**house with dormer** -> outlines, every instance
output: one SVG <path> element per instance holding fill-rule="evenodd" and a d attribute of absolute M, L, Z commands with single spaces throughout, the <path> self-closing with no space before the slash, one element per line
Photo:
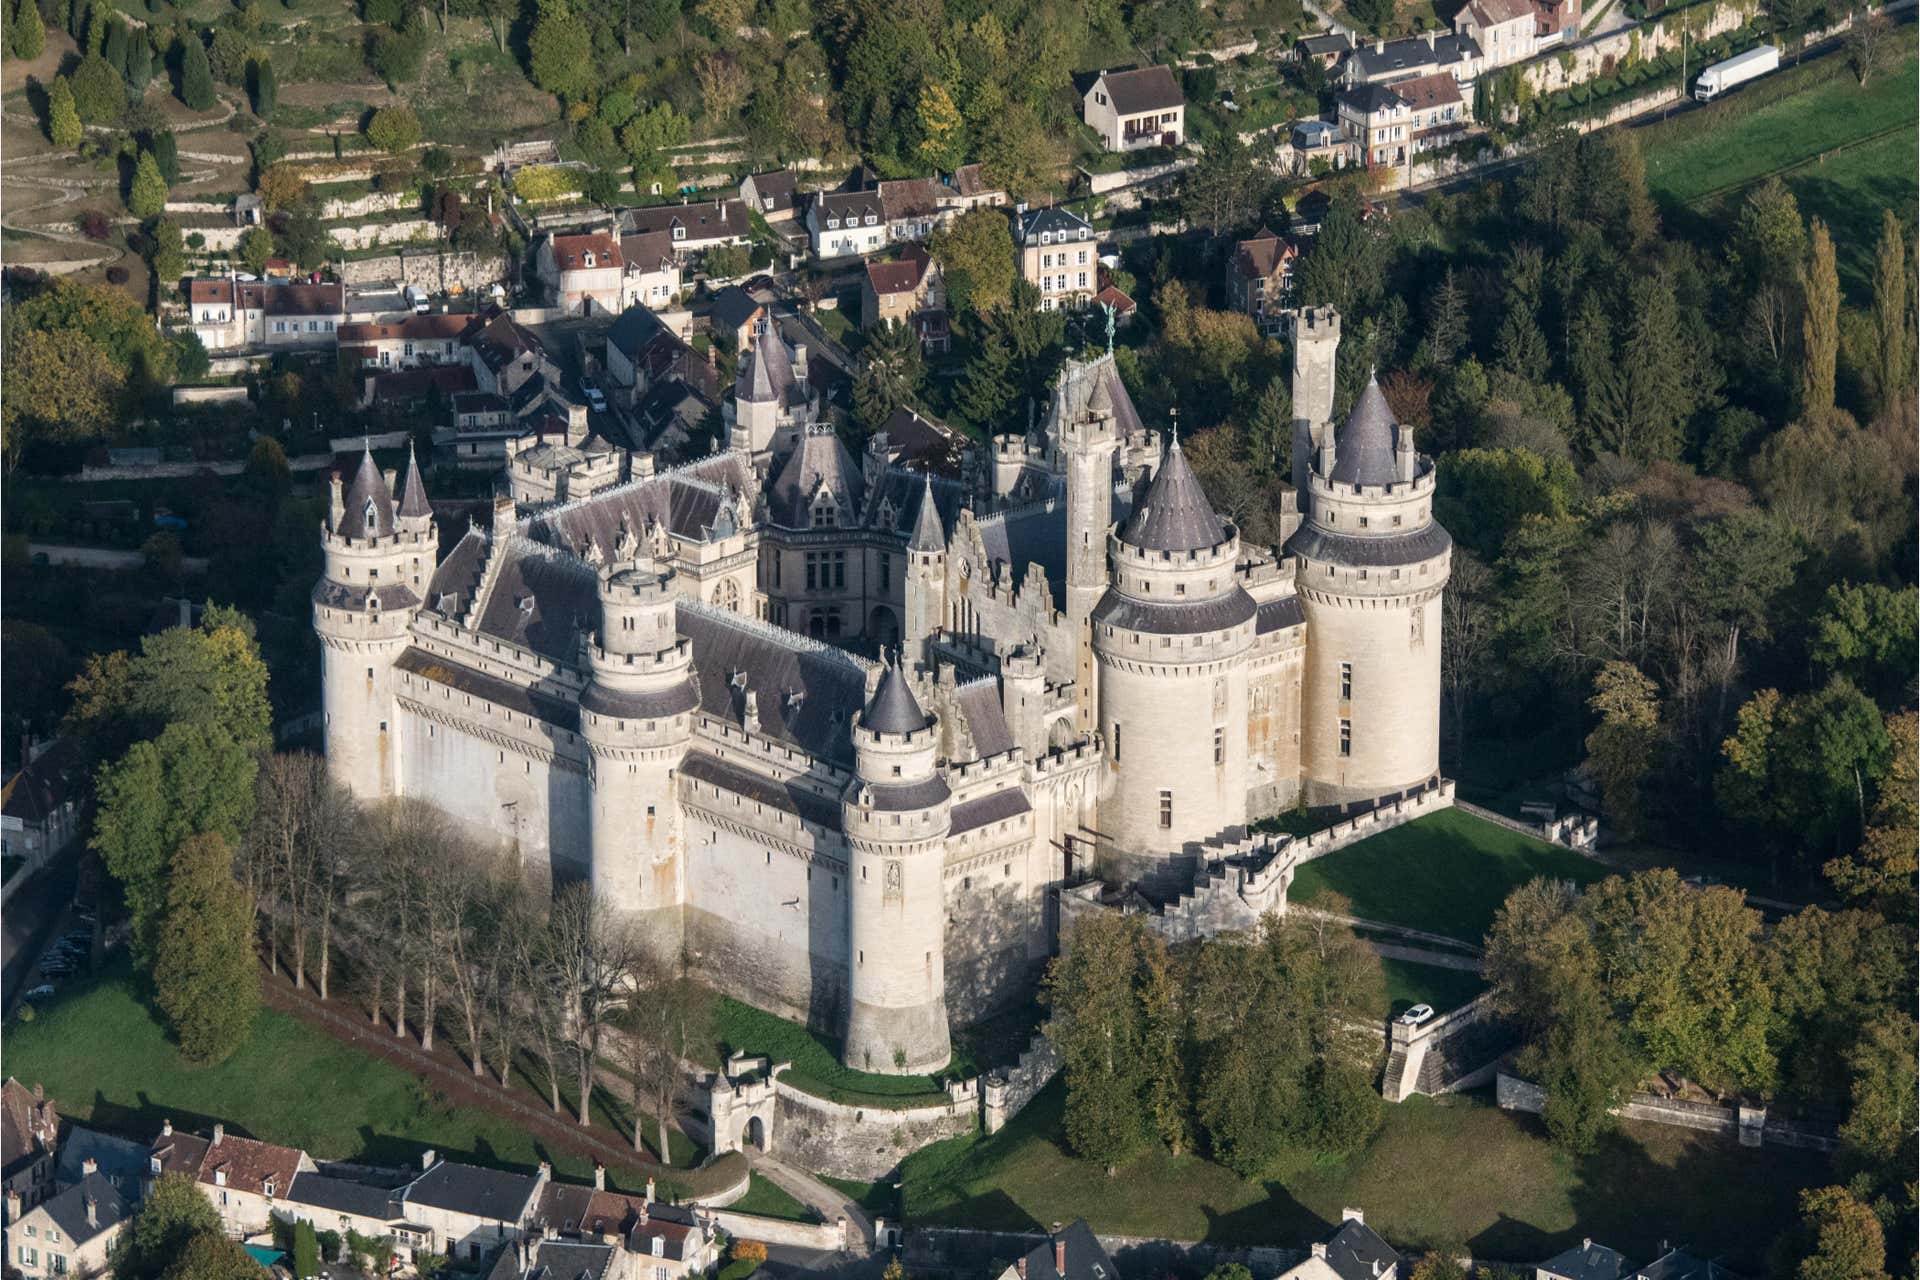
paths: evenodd
<path fill-rule="evenodd" d="M 1343 1208 L 1341 1224 L 1325 1240 L 1312 1242 L 1308 1257 L 1282 1274 L 1278 1280 L 1397 1280 L 1402 1257 L 1364 1221 L 1364 1212 L 1355 1208 Z"/>
<path fill-rule="evenodd" d="M 108 1271 L 111 1252 L 132 1218 L 132 1203 L 104 1177 L 95 1171 L 71 1187 L 15 1217 L 10 1204 L 6 1233 L 6 1273 L 36 1280 L 98 1276 Z"/>
<path fill-rule="evenodd" d="M 887 212 L 879 192 L 874 189 L 848 192 L 822 192 L 812 196 L 804 219 L 812 255 L 818 260 L 864 255 L 878 251 L 888 243 L 889 231 Z"/>
<path fill-rule="evenodd" d="M 617 313 L 623 306 L 625 263 L 620 242 L 605 231 L 566 235 L 544 234 L 535 246 L 535 271 L 556 306 L 568 314 L 591 315 L 597 311 Z"/>
<path fill-rule="evenodd" d="M 217 1211 L 228 1234 L 238 1239 L 267 1230 L 277 1201 L 288 1192 L 298 1174 L 316 1172 L 318 1167 L 304 1151 L 228 1134 L 223 1123 L 214 1123 L 210 1138 L 176 1131 L 168 1119 L 149 1149 L 148 1185 L 165 1173 L 180 1173 L 192 1178 Z"/>
<path fill-rule="evenodd" d="M 620 229 L 622 236 L 664 232 L 674 252 L 684 262 L 687 255 L 726 245 L 743 245 L 749 242 L 751 228 L 747 205 L 737 198 L 628 209 L 622 215 Z"/>
<path fill-rule="evenodd" d="M 1250 316 L 1263 334 L 1279 338 L 1283 325 L 1282 312 L 1292 292 L 1293 268 L 1298 251 L 1294 244 L 1263 226 L 1253 237 L 1239 242 L 1228 263 L 1227 290 L 1230 309 Z"/>
<path fill-rule="evenodd" d="M 1042 311 L 1084 306 L 1099 289 L 1097 253 L 1091 224 L 1075 213 L 1060 207 L 1027 208 L 1019 205 L 1014 218 L 1013 233 L 1020 274 L 1039 291 Z"/>

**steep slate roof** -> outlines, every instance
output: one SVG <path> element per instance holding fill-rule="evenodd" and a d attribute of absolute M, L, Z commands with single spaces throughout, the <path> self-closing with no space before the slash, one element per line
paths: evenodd
<path fill-rule="evenodd" d="M 652 477 L 631 481 L 582 499 L 543 509 L 526 522 L 526 536 L 580 557 L 592 542 L 604 558 L 611 560 L 623 518 L 634 537 L 644 536 L 651 522 L 658 522 L 676 536 L 703 541 L 730 490 L 736 496 L 752 492 L 756 484 L 750 462 L 743 455 L 728 450 Z"/>
<path fill-rule="evenodd" d="M 1335 462 L 1329 479 L 1339 483 L 1367 485 L 1385 485 L 1397 480 L 1394 452 L 1397 429 L 1392 411 L 1375 378 L 1370 376 L 1369 382 L 1335 439 Z"/>
<path fill-rule="evenodd" d="M 1037 242 L 1037 237 L 1043 233 L 1070 239 L 1078 238 L 1080 231 L 1091 231 L 1091 224 L 1076 214 L 1059 206 L 1048 206 L 1029 210 L 1015 217 L 1014 239 L 1023 245 L 1031 240 Z"/>
<path fill-rule="evenodd" d="M 816 757 L 844 767 L 852 765 L 850 717 L 864 703 L 866 678 L 864 665 L 843 650 L 684 598 L 677 601 L 677 631 L 691 641 L 702 711 L 733 724 L 742 724 L 745 692 L 754 692 L 761 734 L 790 743 Z"/>
<path fill-rule="evenodd" d="M 297 1175 L 290 1190 L 281 1198 L 291 1203 L 383 1221 L 395 1221 L 404 1217 L 398 1189 L 381 1187 L 348 1179 L 313 1173 L 302 1173 Z"/>
<path fill-rule="evenodd" d="M 1344 1280 L 1375 1280 L 1389 1268 L 1398 1266 L 1401 1261 L 1400 1255 L 1359 1218 L 1350 1218 L 1327 1241 L 1325 1262 Z"/>
<path fill-rule="evenodd" d="M 767 493 L 768 518 L 778 526 L 789 529 L 811 528 L 811 506 L 822 488 L 827 489 L 852 516 L 845 523 L 858 522 L 864 489 L 859 466 L 838 436 L 831 428 L 805 431 L 775 477 Z"/>
<path fill-rule="evenodd" d="M 75 1184 L 86 1178 L 85 1165 L 88 1160 L 93 1160 L 97 1172 L 125 1196 L 136 1196 L 149 1170 L 149 1150 L 147 1144 L 103 1133 L 77 1124 L 69 1124 L 62 1135 L 57 1150 L 54 1181 L 61 1185 Z"/>
<path fill-rule="evenodd" d="M 1360 85 L 1340 92 L 1336 97 L 1340 104 L 1363 116 L 1372 116 L 1411 105 L 1410 99 L 1405 98 L 1398 92 L 1399 86 L 1374 82 Z"/>
<path fill-rule="evenodd" d="M 684 246 L 691 242 L 696 244 L 715 239 L 745 237 L 750 231 L 748 212 L 740 199 L 706 200 L 684 204 L 630 209 L 624 214 L 625 230 L 634 233 L 665 231 L 670 233 L 676 226 L 684 229 L 684 238 L 674 243 Z"/>
<path fill-rule="evenodd" d="M 614 1248 L 606 1244 L 553 1240 L 540 1243 L 525 1274 L 528 1280 L 599 1280 L 606 1272 L 614 1259 Z"/>
<path fill-rule="evenodd" d="M 919 732 L 931 725 L 931 719 L 920 706 L 903 671 L 897 663 L 888 667 L 877 689 L 862 711 L 862 725 L 872 732 L 901 735 Z"/>
<path fill-rule="evenodd" d="M 1618 1251 L 1584 1238 L 1580 1245 L 1571 1248 L 1540 1264 L 1537 1270 L 1564 1280 L 1617 1280 L 1631 1270 L 1629 1263 Z"/>
<path fill-rule="evenodd" d="M 394 533 L 394 507 L 392 493 L 370 450 L 365 450 L 358 469 L 343 498 L 343 511 L 336 534 L 353 537 L 388 536 Z M 368 521 L 368 505 L 371 501 L 372 521 Z"/>
<path fill-rule="evenodd" d="M 1168 109 L 1185 104 L 1184 95 L 1170 68 L 1163 66 L 1151 66 L 1142 68 L 1103 74 L 1110 100 L 1117 114 L 1123 116 Z"/>
<path fill-rule="evenodd" d="M 1430 50 L 1425 37 L 1413 37 L 1385 42 L 1377 53 L 1373 43 L 1360 44 L 1350 56 L 1364 78 L 1375 79 L 1401 72 L 1414 72 L 1426 67 L 1450 67 L 1459 62 L 1480 56 L 1480 49 L 1473 39 L 1452 33 L 1436 35 L 1434 45 Z"/>
<path fill-rule="evenodd" d="M 1038 1245 L 1025 1256 L 1024 1280 L 1119 1280 L 1119 1273 L 1111 1258 L 1093 1234 L 1084 1219 L 1075 1221 L 1062 1232 Z M 1056 1241 L 1064 1241 L 1064 1269 L 1056 1268 Z"/>
<path fill-rule="evenodd" d="M 1531 17 L 1534 11 L 1533 6 L 1528 0 L 1471 0 L 1467 7 L 1482 26 L 1492 26 L 1526 17 Z"/>
<path fill-rule="evenodd" d="M 709 314 L 714 327 L 738 330 L 755 317 L 763 306 L 739 285 L 727 285 L 715 294 L 710 305 Z"/>
<path fill-rule="evenodd" d="M 931 478 L 929 474 L 919 506 L 913 531 L 907 544 L 909 551 L 924 552 L 938 552 L 946 550 L 947 537 L 941 523 L 937 505 L 932 492 Z"/>
<path fill-rule="evenodd" d="M 1633 1280 L 1733 1280 L 1733 1273 L 1715 1261 L 1700 1258 L 1683 1249 L 1673 1249 L 1633 1274 Z"/>
<path fill-rule="evenodd" d="M 750 175 L 756 196 L 763 201 L 771 199 L 771 208 L 762 207 L 764 212 L 781 212 L 793 208 L 796 202 L 797 178 L 791 170 L 773 170 Z"/>
<path fill-rule="evenodd" d="M 1450 73 L 1442 71 L 1429 75 L 1396 82 L 1391 87 L 1416 110 L 1424 110 L 1463 103 L 1458 84 Z"/>
<path fill-rule="evenodd" d="M 0 813 L 29 825 L 41 823 L 60 809 L 74 793 L 68 773 L 77 760 L 78 750 L 71 737 L 57 741 L 39 756 L 21 767 L 0 789 Z M 15 1082 L 9 1080 L 9 1086 L 31 1101 L 31 1094 Z M 10 1130 L 5 1150 L 9 1157 L 17 1151 Z M 10 1125 L 14 1102 L 10 1094 L 6 1106 Z M 49 1103 L 47 1110 L 51 1115 L 53 1110 Z"/>
<path fill-rule="evenodd" d="M 414 452 L 410 445 L 407 468 L 402 481 L 401 495 L 396 515 L 402 518 L 432 516 L 432 509 Z"/>
<path fill-rule="evenodd" d="M 442 1160 L 437 1162 L 401 1190 L 401 1198 L 407 1202 L 504 1222 L 519 1222 L 531 1205 L 541 1181 L 532 1176 Z"/>
<path fill-rule="evenodd" d="M 1165 458 L 1146 494 L 1121 533 L 1121 540 L 1142 550 L 1182 553 L 1207 549 L 1226 541 L 1228 534 L 1175 440 L 1168 447 Z"/>
<path fill-rule="evenodd" d="M 497 537 L 494 554 L 501 563 L 488 588 L 476 629 L 489 637 L 533 651 L 565 666 L 577 660 L 582 632 L 598 615 L 597 577 L 591 568 L 574 556 L 521 536 L 510 536 L 502 547 Z"/>
<path fill-rule="evenodd" d="M 1004 715 L 997 682 L 988 677 L 957 688 L 955 697 L 973 740 L 977 757 L 984 758 L 1009 751 L 1016 745 Z"/>
<path fill-rule="evenodd" d="M 846 192 L 820 192 L 815 197 L 816 206 L 822 218 L 852 219 L 859 225 L 868 215 L 876 219 L 876 225 L 885 218 L 884 206 L 878 192 L 867 190 Z"/>
<path fill-rule="evenodd" d="M 78 1184 L 43 1202 L 41 1206 L 69 1241 L 77 1245 L 88 1243 L 131 1216 L 133 1206 L 103 1175 L 94 1173 Z M 87 1201 L 90 1197 L 94 1201 L 95 1222 L 90 1225 L 87 1219 Z"/>
<path fill-rule="evenodd" d="M 626 235 L 619 240 L 620 255 L 628 268 L 646 272 L 661 270 L 674 262 L 673 243 L 670 232 L 664 230 Z"/>
<path fill-rule="evenodd" d="M 959 835 L 1001 820 L 1010 819 L 1031 811 L 1031 805 L 1023 791 L 1017 788 L 1006 788 L 972 800 L 956 803 L 951 809 L 949 835 Z"/>
<path fill-rule="evenodd" d="M 797 380 L 785 341 L 777 332 L 770 331 L 752 342 L 740 365 L 734 389 L 738 398 L 756 402 L 768 402 L 780 400 L 795 386 Z"/>
<path fill-rule="evenodd" d="M 1057 437 L 1059 425 L 1097 407 L 1093 395 L 1096 385 L 1103 387 L 1114 412 L 1116 429 L 1124 437 L 1144 430 L 1144 425 L 1111 356 L 1103 355 L 1092 361 L 1068 360 L 1057 382 L 1046 431 L 1050 437 Z"/>
<path fill-rule="evenodd" d="M 957 476 L 967 441 L 962 434 L 906 405 L 896 407 L 883 424 L 895 465 L 951 477 Z"/>

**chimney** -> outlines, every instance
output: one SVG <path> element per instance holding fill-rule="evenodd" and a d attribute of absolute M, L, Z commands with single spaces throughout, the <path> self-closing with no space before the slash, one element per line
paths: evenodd
<path fill-rule="evenodd" d="M 10 1188 L 5 1191 L 5 1223 L 10 1224 L 20 1216 L 22 1205 L 22 1197 L 18 1190 Z"/>
<path fill-rule="evenodd" d="M 1364 1225 L 1365 1221 L 1363 1211 L 1357 1208 L 1345 1207 L 1342 1211 L 1342 1222 L 1356 1222 Z"/>
<path fill-rule="evenodd" d="M 1317 1241 L 1312 1243 L 1311 1248 L 1311 1253 L 1314 1258 L 1325 1259 L 1327 1255 L 1327 1244 L 1323 1241 Z"/>
<path fill-rule="evenodd" d="M 647 1180 L 645 1190 L 644 1203 L 651 1203 L 655 1198 L 655 1182 L 654 1178 L 650 1176 Z"/>
<path fill-rule="evenodd" d="M 1027 1280 L 1027 1276 L 1028 1270 L 1026 1257 L 1022 1256 L 1016 1262 L 1016 1270 L 1020 1280 Z"/>
<path fill-rule="evenodd" d="M 1592 1238 L 1588 1237 L 1583 1237 L 1582 1244 L 1582 1250 L 1589 1250 L 1592 1248 L 1593 1244 Z"/>
<path fill-rule="evenodd" d="M 1382 1274 L 1383 1264 L 1378 1258 L 1371 1261 L 1371 1273 L 1375 1280 Z"/>
<path fill-rule="evenodd" d="M 90 1195 L 85 1198 L 87 1225 L 91 1228 L 98 1228 L 97 1199 Z"/>
<path fill-rule="evenodd" d="M 397 487 L 397 472 L 393 469 L 386 469 L 382 471 L 383 480 L 389 492 L 395 491 Z"/>
<path fill-rule="evenodd" d="M 36 1082 L 33 1087 L 32 1092 L 32 1096 L 36 1102 L 44 1101 L 45 1095 L 43 1086 L 40 1082 Z"/>
<path fill-rule="evenodd" d="M 542 1160 L 539 1164 L 537 1174 L 537 1181 L 543 1184 L 551 1180 L 552 1172 L 552 1168 L 550 1163 Z"/>
<path fill-rule="evenodd" d="M 603 1164 L 596 1162 L 594 1166 L 594 1187 L 596 1191 L 605 1191 L 606 1171 Z"/>
<path fill-rule="evenodd" d="M 431 1169 L 436 1162 L 437 1158 L 437 1152 L 433 1149 L 425 1149 L 421 1155 L 421 1167 L 423 1171 Z"/>
<path fill-rule="evenodd" d="M 639 1210 L 638 1220 L 639 1226 L 644 1227 L 648 1225 L 650 1215 L 651 1193 L 643 1201 Z"/>
<path fill-rule="evenodd" d="M 88 1157 L 83 1161 L 82 1168 L 83 1178 L 92 1176 L 98 1172 L 98 1167 L 97 1160 L 92 1157 Z"/>
<path fill-rule="evenodd" d="M 212 1141 L 211 1145 L 217 1146 L 224 1139 L 224 1124 L 217 1121 L 213 1128 Z"/>
<path fill-rule="evenodd" d="M 511 491 L 494 494 L 492 531 L 496 538 L 511 533 L 517 520 L 516 503 Z"/>
<path fill-rule="evenodd" d="M 1054 1242 L 1054 1267 L 1057 1275 L 1064 1277 L 1066 1273 L 1066 1243 L 1063 1237 L 1056 1236 Z"/>
<path fill-rule="evenodd" d="M 163 1137 L 171 1137 L 173 1130 L 170 1118 L 164 1118 L 161 1132 Z"/>
<path fill-rule="evenodd" d="M 182 629 L 192 629 L 192 606 L 190 597 L 183 596 L 178 603 L 178 626 Z"/>
<path fill-rule="evenodd" d="M 1436 46 L 1437 32 L 1434 30 L 1429 30 L 1426 34 L 1427 44 L 1430 52 L 1436 51 Z"/>

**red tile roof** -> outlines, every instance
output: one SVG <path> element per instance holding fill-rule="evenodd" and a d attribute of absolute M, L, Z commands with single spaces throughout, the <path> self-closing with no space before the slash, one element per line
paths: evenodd
<path fill-rule="evenodd" d="M 620 246 L 609 233 L 597 232 L 553 237 L 551 244 L 557 266 L 561 271 L 624 267 Z M 587 254 L 592 254 L 591 267 L 587 261 Z"/>
<path fill-rule="evenodd" d="M 459 314 L 429 315 L 410 315 L 397 322 L 379 323 L 353 323 L 340 325 L 336 330 L 340 343 L 359 343 L 386 340 L 440 340 L 460 338 L 474 322 L 474 316 Z"/>

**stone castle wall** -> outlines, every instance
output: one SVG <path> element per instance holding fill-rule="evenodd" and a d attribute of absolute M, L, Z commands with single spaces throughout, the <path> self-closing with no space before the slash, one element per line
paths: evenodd
<path fill-rule="evenodd" d="M 951 1084 L 944 1103 L 897 1109 L 843 1104 L 800 1091 L 776 1080 L 776 1151 L 785 1159 L 827 1176 L 870 1181 L 890 1174 L 909 1153 L 931 1143 L 973 1131 L 980 1107 L 978 1082 L 972 1079 Z"/>

